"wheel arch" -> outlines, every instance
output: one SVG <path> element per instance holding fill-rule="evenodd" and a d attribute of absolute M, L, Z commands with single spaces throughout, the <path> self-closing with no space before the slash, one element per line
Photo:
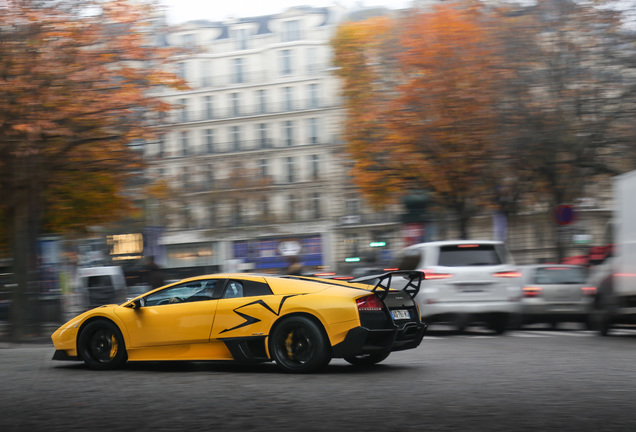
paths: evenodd
<path fill-rule="evenodd" d="M 274 332 L 278 325 L 286 319 L 291 317 L 300 316 L 307 318 L 313 321 L 319 328 L 328 342 L 330 352 L 330 356 L 333 356 L 333 346 L 329 335 L 324 324 L 317 316 L 307 312 L 302 312 L 292 312 L 281 316 L 276 319 L 270 328 L 268 336 L 265 345 L 267 355 L 269 359 L 273 360 L 270 350 L 270 344 L 271 336 Z"/>
<path fill-rule="evenodd" d="M 127 337 L 127 333 L 123 330 L 121 325 L 111 318 L 103 315 L 97 315 L 89 318 L 82 322 L 77 332 L 75 341 L 76 349 L 79 353 L 79 340 L 82 333 L 86 326 L 93 322 L 100 321 L 106 321 L 110 322 L 117 327 L 123 338 L 126 347 L 130 346 L 129 345 L 129 341 Z"/>

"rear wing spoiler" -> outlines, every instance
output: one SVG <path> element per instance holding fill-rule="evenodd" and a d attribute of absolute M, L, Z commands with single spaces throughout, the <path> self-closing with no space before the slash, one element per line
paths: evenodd
<path fill-rule="evenodd" d="M 424 273 L 420 271 L 398 270 L 375 275 L 371 275 L 349 280 L 348 283 L 363 283 L 377 279 L 378 279 L 372 290 L 375 293 L 383 300 L 387 296 L 390 289 L 391 283 L 394 276 L 400 276 L 407 280 L 406 286 L 402 290 L 406 292 L 412 299 L 418 294 L 421 286 L 421 282 L 424 278 Z"/>

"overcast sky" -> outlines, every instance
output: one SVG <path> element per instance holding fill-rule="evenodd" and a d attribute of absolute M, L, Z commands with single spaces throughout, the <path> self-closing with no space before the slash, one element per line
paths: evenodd
<path fill-rule="evenodd" d="M 407 6 L 411 4 L 410 0 L 320 0 L 159 0 L 167 7 L 169 24 L 176 24 L 191 20 L 202 19 L 217 21 L 232 17 L 248 17 L 279 13 L 290 7 L 301 5 L 321 7 L 336 4 L 340 4 L 346 7 L 352 7 L 357 5 L 372 6 L 382 5 L 393 9 Z"/>

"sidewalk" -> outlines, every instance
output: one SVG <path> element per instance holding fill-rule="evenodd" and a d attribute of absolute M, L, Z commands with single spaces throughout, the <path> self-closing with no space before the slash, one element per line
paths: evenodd
<path fill-rule="evenodd" d="M 51 335 L 60 325 L 56 323 L 41 323 L 40 335 L 31 335 L 27 336 L 20 341 L 16 342 L 9 340 L 9 324 L 5 321 L 0 321 L 0 349 L 13 348 L 30 347 L 36 345 L 49 345 L 52 347 Z"/>

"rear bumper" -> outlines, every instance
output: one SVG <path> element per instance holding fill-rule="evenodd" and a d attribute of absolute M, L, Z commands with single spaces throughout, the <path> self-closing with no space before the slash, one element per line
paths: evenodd
<path fill-rule="evenodd" d="M 370 329 L 363 327 L 357 327 L 350 330 L 344 340 L 333 347 L 333 357 L 338 358 L 376 353 L 386 351 L 397 351 L 415 348 L 420 344 L 426 332 L 427 324 L 419 322 L 411 322 L 399 328 L 389 329 Z"/>
<path fill-rule="evenodd" d="M 499 314 L 516 315 L 520 314 L 522 310 L 520 302 L 508 301 L 497 301 L 495 302 L 444 302 L 429 304 L 420 304 L 422 320 L 430 322 L 432 318 L 439 317 L 450 317 L 459 315 L 472 316 L 485 316 L 495 314 Z"/>
<path fill-rule="evenodd" d="M 555 318 L 562 317 L 575 318 L 577 317 L 582 319 L 588 316 L 591 311 L 592 304 L 588 303 L 566 303 L 562 304 L 552 303 L 536 304 L 524 304 L 522 308 L 522 315 L 525 320 L 530 320 L 534 318 Z"/>

